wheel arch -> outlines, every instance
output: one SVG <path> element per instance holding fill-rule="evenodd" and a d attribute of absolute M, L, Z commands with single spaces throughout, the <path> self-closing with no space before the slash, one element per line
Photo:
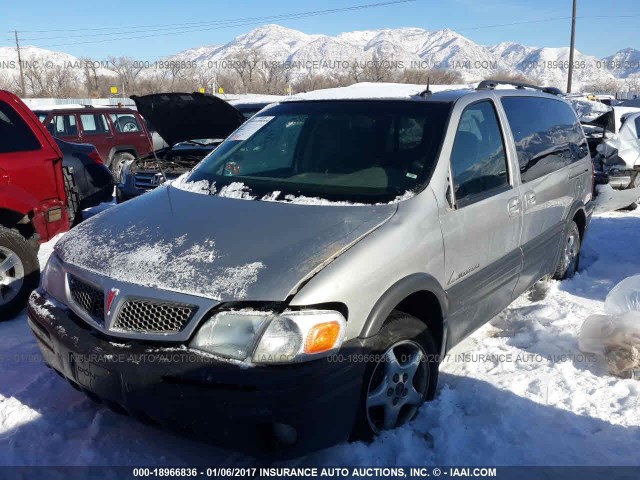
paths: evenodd
<path fill-rule="evenodd" d="M 380 330 L 391 312 L 395 310 L 409 314 L 417 318 L 427 325 L 441 354 L 445 353 L 447 334 L 448 299 L 446 293 L 437 280 L 429 274 L 423 273 L 416 273 L 403 278 L 390 287 L 378 300 L 369 314 L 362 329 L 360 337 L 367 338 L 376 335 Z"/>

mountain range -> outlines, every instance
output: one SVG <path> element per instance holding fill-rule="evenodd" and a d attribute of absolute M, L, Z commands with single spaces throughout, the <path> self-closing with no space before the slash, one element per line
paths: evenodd
<path fill-rule="evenodd" d="M 284 62 L 294 70 L 294 75 L 302 75 L 312 71 L 328 72 L 334 69 L 346 68 L 348 62 L 386 61 L 391 68 L 450 68 L 458 70 L 467 82 L 480 80 L 499 73 L 519 73 L 542 84 L 563 87 L 566 83 L 569 54 L 569 48 L 533 47 L 511 42 L 488 46 L 478 44 L 451 29 L 431 31 L 418 28 L 404 28 L 347 32 L 334 36 L 310 34 L 271 24 L 259 27 L 235 38 L 224 45 L 201 46 L 180 52 L 164 59 L 194 61 L 205 68 L 218 69 L 231 68 L 230 59 L 247 59 L 250 54 L 261 61 Z M 574 65 L 574 82 L 583 84 L 622 79 L 640 79 L 640 50 L 625 48 L 605 58 L 598 58 L 575 50 Z M 77 58 L 62 52 L 57 52 L 36 47 L 23 47 L 22 54 L 24 59 L 41 58 L 54 64 L 73 63 Z M 6 67 L 17 60 L 15 47 L 0 47 L 0 78 L 17 74 L 17 69 Z"/>

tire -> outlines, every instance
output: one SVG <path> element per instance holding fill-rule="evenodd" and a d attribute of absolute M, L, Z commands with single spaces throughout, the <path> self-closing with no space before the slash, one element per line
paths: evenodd
<path fill-rule="evenodd" d="M 553 278 L 557 280 L 565 280 L 573 277 L 577 271 L 579 266 L 581 242 L 579 229 L 575 221 L 571 220 L 567 225 L 564 236 L 561 255 Z"/>
<path fill-rule="evenodd" d="M 121 171 L 123 166 L 126 162 L 135 160 L 135 157 L 129 153 L 123 152 L 115 154 L 109 166 L 113 176 L 114 182 L 117 185 L 120 181 Z"/>
<path fill-rule="evenodd" d="M 82 212 L 80 209 L 80 203 L 79 192 L 73 173 L 73 169 L 68 167 L 63 167 L 63 173 L 65 190 L 67 197 L 67 209 L 66 207 L 70 225 L 74 226 L 82 221 Z"/>
<path fill-rule="evenodd" d="M 438 353 L 433 337 L 424 323 L 413 316 L 394 310 L 387 319 L 379 333 L 371 339 L 369 357 L 373 359 L 366 366 L 357 416 L 352 435 L 352 440 L 370 440 L 384 430 L 395 428 L 412 420 L 424 402 L 433 399 L 437 385 L 438 371 Z M 415 370 L 411 374 L 410 365 L 415 365 Z M 388 352 L 393 352 L 393 358 Z M 397 362 L 393 361 L 394 356 Z"/>
<path fill-rule="evenodd" d="M 0 321 L 10 319 L 21 311 L 25 307 L 30 293 L 38 286 L 40 274 L 37 252 L 26 239 L 15 231 L 0 226 Z"/>

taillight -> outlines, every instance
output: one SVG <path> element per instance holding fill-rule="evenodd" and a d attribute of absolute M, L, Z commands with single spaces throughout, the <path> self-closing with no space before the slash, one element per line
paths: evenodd
<path fill-rule="evenodd" d="M 104 163 L 100 155 L 97 150 L 94 150 L 88 154 L 88 157 L 92 159 L 95 163 L 102 164 Z"/>

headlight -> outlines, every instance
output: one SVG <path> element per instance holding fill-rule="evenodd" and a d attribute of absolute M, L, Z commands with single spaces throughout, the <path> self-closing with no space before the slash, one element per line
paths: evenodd
<path fill-rule="evenodd" d="M 51 296 L 58 301 L 64 303 L 65 301 L 65 275 L 60 261 L 56 254 L 51 254 L 42 274 L 42 288 Z"/>
<path fill-rule="evenodd" d="M 346 321 L 339 312 L 326 310 L 287 311 L 279 315 L 251 310 L 225 311 L 216 314 L 201 327 L 191 342 L 190 347 L 202 351 L 242 361 L 251 356 L 253 363 L 270 364 L 279 364 L 316 359 L 330 354 L 338 350 L 344 340 Z"/>
<path fill-rule="evenodd" d="M 243 360 L 249 356 L 259 329 L 273 314 L 251 310 L 241 311 L 224 311 L 216 314 L 201 327 L 191 342 L 190 347 L 206 352 L 239 360 Z"/>
<path fill-rule="evenodd" d="M 267 363 L 274 364 L 310 360 L 326 356 L 338 350 L 344 339 L 346 327 L 346 322 L 343 316 L 337 311 L 322 310 L 287 311 L 272 320 L 262 335 L 253 354 L 252 360 L 256 363 Z"/>

